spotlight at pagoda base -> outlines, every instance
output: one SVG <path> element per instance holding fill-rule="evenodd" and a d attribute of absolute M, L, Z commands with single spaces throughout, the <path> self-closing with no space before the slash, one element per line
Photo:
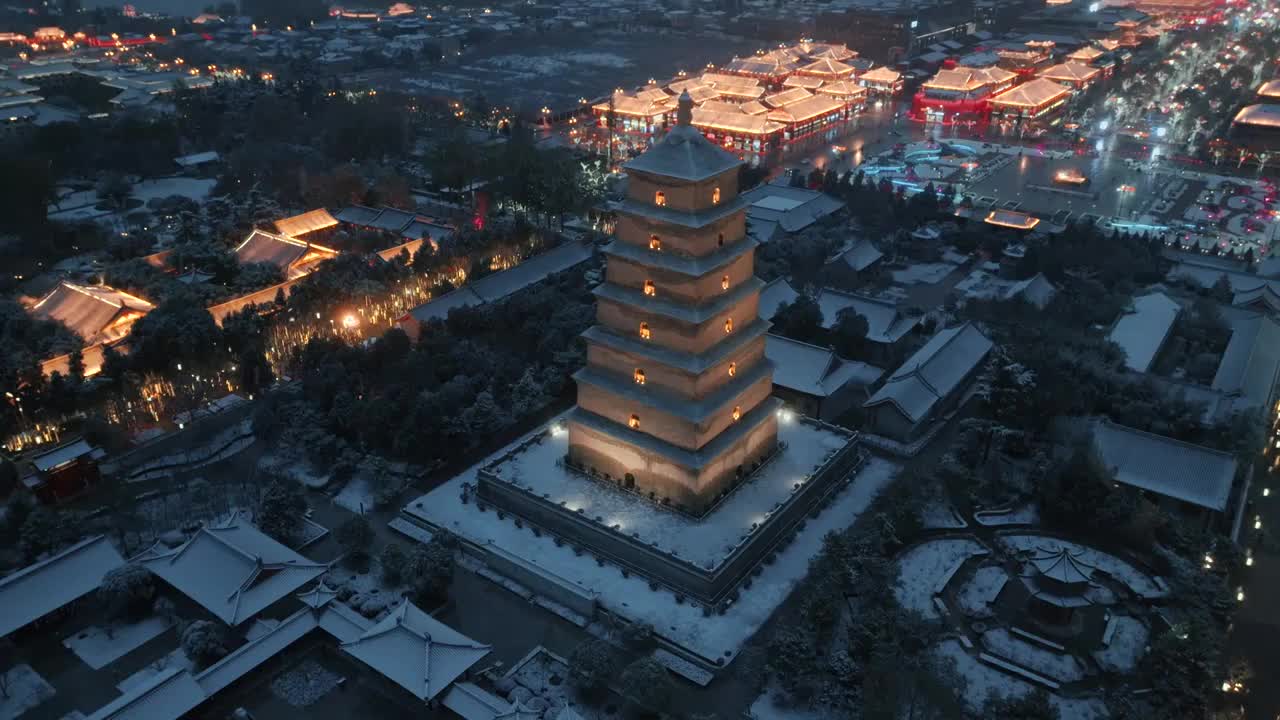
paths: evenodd
<path fill-rule="evenodd" d="M 342 319 L 343 327 L 349 329 L 353 329 L 359 326 L 359 320 L 354 314 L 347 314 Z"/>

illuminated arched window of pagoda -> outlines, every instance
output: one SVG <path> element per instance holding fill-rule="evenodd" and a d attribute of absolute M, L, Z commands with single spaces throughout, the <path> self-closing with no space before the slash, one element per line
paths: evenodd
<path fill-rule="evenodd" d="M 649 236 L 649 249 L 655 251 L 660 251 L 662 248 L 662 244 L 660 238 L 655 234 Z"/>
<path fill-rule="evenodd" d="M 741 406 L 735 406 L 732 413 L 732 420 L 735 422 L 739 420 L 741 416 Z"/>
<path fill-rule="evenodd" d="M 731 333 L 733 330 L 733 322 L 732 318 L 725 319 L 724 328 L 725 333 Z"/>
<path fill-rule="evenodd" d="M 721 284 L 722 290 L 728 290 L 730 286 L 730 278 L 728 274 L 722 275 Z"/>
<path fill-rule="evenodd" d="M 639 326 L 639 334 L 641 338 L 647 340 L 651 338 L 651 334 L 649 326 L 647 322 L 641 322 Z"/>
<path fill-rule="evenodd" d="M 665 192 L 661 191 L 655 192 L 654 201 L 657 206 L 666 206 L 666 199 Z"/>
<path fill-rule="evenodd" d="M 639 385 L 644 385 L 646 381 L 646 376 L 644 370 L 639 368 L 634 369 L 634 382 Z"/>
<path fill-rule="evenodd" d="M 719 187 L 714 187 L 712 195 L 712 204 L 718 204 L 721 199 L 721 191 Z"/>
<path fill-rule="evenodd" d="M 720 233 L 717 240 L 718 247 L 723 247 L 725 241 L 724 234 Z"/>
<path fill-rule="evenodd" d="M 655 283 L 651 280 L 646 280 L 644 284 L 644 294 L 647 296 L 656 296 L 656 287 Z"/>
<path fill-rule="evenodd" d="M 631 429 L 639 429 L 640 425 L 640 421 L 638 415 L 634 414 L 631 414 L 629 419 L 628 424 Z"/>
<path fill-rule="evenodd" d="M 728 375 L 733 378 L 736 374 L 736 362 L 731 362 L 728 367 Z"/>

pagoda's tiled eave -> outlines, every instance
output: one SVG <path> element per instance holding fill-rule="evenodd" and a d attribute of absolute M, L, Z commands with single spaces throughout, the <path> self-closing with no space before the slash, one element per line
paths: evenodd
<path fill-rule="evenodd" d="M 750 201 L 742 196 L 738 196 L 733 199 L 699 212 L 686 211 L 644 203 L 628 198 L 617 204 L 616 210 L 621 213 L 637 217 L 644 220 L 695 229 L 706 227 L 748 207 Z"/>
<path fill-rule="evenodd" d="M 660 268 L 695 278 L 704 276 L 726 266 L 743 255 L 754 250 L 758 244 L 755 240 L 748 238 L 744 239 L 721 248 L 709 255 L 695 258 L 679 255 L 666 251 L 653 251 L 633 244 L 615 240 L 604 247 L 602 253 L 635 263 Z"/>
<path fill-rule="evenodd" d="M 700 325 L 723 313 L 751 294 L 760 291 L 764 286 L 764 282 L 753 276 L 730 290 L 701 305 L 692 305 L 645 295 L 642 291 L 608 283 L 599 285 L 591 291 L 597 298 L 610 301 L 693 325 Z"/>
<path fill-rule="evenodd" d="M 630 378 L 586 367 L 574 373 L 573 378 L 580 385 L 592 385 L 642 407 L 652 408 L 695 424 L 706 423 L 716 412 L 722 412 L 725 407 L 753 384 L 768 376 L 773 370 L 772 364 L 765 358 L 750 368 L 741 371 L 731 380 L 703 399 L 695 400 L 675 394 L 653 385 L 638 385 Z"/>
<path fill-rule="evenodd" d="M 700 374 L 720 363 L 752 341 L 766 334 L 771 326 L 768 321 L 758 319 L 749 325 L 734 332 L 705 352 L 696 354 L 672 350 L 634 336 L 620 334 L 605 326 L 597 325 L 589 328 L 580 336 L 588 342 L 635 355 L 695 375 Z"/>
<path fill-rule="evenodd" d="M 697 451 L 684 449 L 638 430 L 634 430 L 578 407 L 569 412 L 568 421 L 578 423 L 588 428 L 616 438 L 622 442 L 659 455 L 684 468 L 699 470 L 718 458 L 726 450 L 768 419 L 782 403 L 779 399 L 770 397 L 747 413 L 723 432 Z"/>

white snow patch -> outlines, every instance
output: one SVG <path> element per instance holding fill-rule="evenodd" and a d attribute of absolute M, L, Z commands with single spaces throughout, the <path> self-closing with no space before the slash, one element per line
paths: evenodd
<path fill-rule="evenodd" d="M 904 285 L 925 284 L 936 284 L 957 267 L 947 263 L 917 263 L 902 269 L 892 271 L 893 282 Z"/>
<path fill-rule="evenodd" d="M 998 526 L 1018 524 L 1033 524 L 1039 521 L 1038 510 L 1034 503 L 1029 503 L 1006 512 L 987 511 L 975 513 L 974 517 L 982 526 Z"/>
<path fill-rule="evenodd" d="M 773 690 L 769 689 L 758 696 L 749 708 L 749 714 L 752 720 L 821 720 L 825 717 L 822 712 L 804 708 L 791 708 L 781 705 Z"/>
<path fill-rule="evenodd" d="M 197 202 L 206 200 L 216 184 L 216 180 L 207 178 L 172 177 L 146 180 L 133 185 L 132 196 L 145 204 L 154 199 L 162 199 L 176 195 L 185 197 Z"/>
<path fill-rule="evenodd" d="M 1020 697 L 1028 694 L 1038 687 L 981 662 L 967 653 L 958 640 L 947 640 L 934 647 L 933 654 L 943 661 L 950 660 L 967 685 L 963 697 L 973 711 L 980 712 L 989 695 L 995 694 L 1003 696 Z M 1050 701 L 1059 710 L 1060 720 L 1100 720 L 1107 717 L 1105 705 L 1099 697 L 1079 697 L 1067 698 L 1051 692 Z"/>
<path fill-rule="evenodd" d="M 1152 578 L 1124 560 L 1096 549 L 1068 541 L 1040 535 L 1010 534 L 999 537 L 1001 541 L 1010 548 L 1021 551 L 1034 551 L 1040 548 L 1050 552 L 1066 549 L 1084 563 L 1105 572 L 1143 598 L 1153 598 L 1162 597 L 1167 594 Z"/>
<path fill-rule="evenodd" d="M 984 633 L 981 638 L 984 645 L 990 653 L 1042 675 L 1064 683 L 1077 681 L 1084 677 L 1084 670 L 1073 656 L 1040 647 L 1013 636 L 1006 630 L 1001 628 Z"/>
<path fill-rule="evenodd" d="M 93 669 L 100 669 L 164 632 L 170 626 L 163 618 L 152 617 L 133 624 L 114 625 L 109 629 L 92 626 L 64 640 L 62 643 Z"/>
<path fill-rule="evenodd" d="M 184 668 L 190 671 L 194 670 L 195 664 L 186 655 L 183 649 L 179 647 L 127 677 L 115 686 L 122 693 L 127 693 L 161 672 L 171 667 Z"/>
<path fill-rule="evenodd" d="M 374 508 L 374 492 L 367 477 L 357 474 L 350 479 L 338 494 L 334 498 L 334 503 L 355 513 L 371 512 Z"/>
<path fill-rule="evenodd" d="M 648 581 L 635 575 L 624 579 L 617 567 L 607 564 L 601 568 L 589 553 L 577 557 L 569 546 L 557 547 L 549 536 L 535 537 L 529 527 L 517 528 L 510 518 L 499 520 L 495 511 L 477 512 L 475 503 L 463 504 L 460 499 L 461 483 L 476 483 L 475 472 L 525 439 L 521 439 L 406 506 L 405 511 L 482 547 L 491 544 L 579 589 L 594 591 L 603 607 L 628 619 L 651 624 L 659 634 L 708 659 L 724 658 L 726 663 L 761 626 L 807 572 L 809 561 L 817 554 L 827 533 L 844 529 L 854 522 L 878 493 L 898 473 L 899 466 L 877 458 L 867 462 L 849 486 L 780 553 L 772 564 L 762 566 L 762 572 L 723 615 L 703 616 L 701 609 L 688 604 L 678 604 L 670 592 L 649 590 Z M 780 426 L 780 439 L 787 439 L 787 427 L 808 427 L 796 423 Z M 784 456 L 804 441 L 793 437 Z M 662 513 L 684 523 L 689 521 L 672 513 Z"/>
<path fill-rule="evenodd" d="M 1133 670 L 1146 649 L 1149 632 L 1145 625 L 1137 619 L 1129 616 L 1116 616 L 1113 620 L 1115 625 L 1110 642 L 1106 647 L 1094 652 L 1093 656 L 1104 670 L 1115 672 L 1128 672 Z"/>
<path fill-rule="evenodd" d="M 917 611 L 930 618 L 938 618 L 938 613 L 933 604 L 933 597 L 939 583 L 953 574 L 963 561 L 972 556 L 984 553 L 985 549 L 976 541 L 966 538 L 941 538 L 924 542 L 909 549 L 897 559 L 898 577 L 894 587 L 895 596 L 904 607 Z"/>
<path fill-rule="evenodd" d="M 0 718 L 16 718 L 56 695 L 56 690 L 28 665 L 22 664 L 5 671 L 5 685 L 8 697 L 0 693 Z"/>
<path fill-rule="evenodd" d="M 957 600 L 963 611 L 969 615 L 984 617 L 991 615 L 990 604 L 994 601 L 1009 579 L 1008 573 L 1000 566 L 984 566 L 978 568 L 957 594 Z"/>

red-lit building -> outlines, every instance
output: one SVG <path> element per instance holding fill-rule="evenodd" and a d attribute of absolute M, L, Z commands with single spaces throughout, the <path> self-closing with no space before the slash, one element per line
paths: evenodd
<path fill-rule="evenodd" d="M 43 502 L 51 504 L 78 496 L 101 479 L 97 462 L 104 454 L 101 450 L 94 448 L 86 440 L 79 440 L 44 452 L 31 458 L 32 472 L 23 478 L 23 484 Z"/>
<path fill-rule="evenodd" d="M 935 76 L 924 84 L 913 100 L 911 115 L 914 120 L 948 124 L 956 122 L 977 121 L 986 119 L 988 112 L 988 99 L 1012 86 L 1018 77 L 1016 73 L 997 67 L 982 68 L 960 68 L 939 70 Z"/>

